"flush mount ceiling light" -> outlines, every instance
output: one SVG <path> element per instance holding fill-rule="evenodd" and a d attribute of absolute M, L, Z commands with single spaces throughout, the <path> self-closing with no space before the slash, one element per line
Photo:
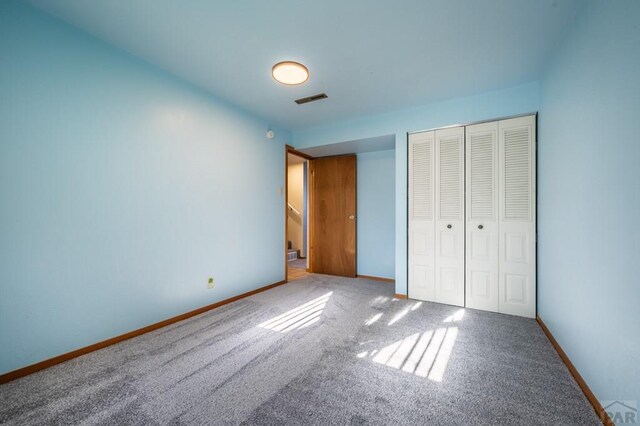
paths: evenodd
<path fill-rule="evenodd" d="M 272 69 L 272 75 L 275 80 L 286 85 L 298 85 L 307 81 L 309 77 L 309 71 L 305 66 L 299 63 L 290 61 L 284 61 L 274 65 Z"/>

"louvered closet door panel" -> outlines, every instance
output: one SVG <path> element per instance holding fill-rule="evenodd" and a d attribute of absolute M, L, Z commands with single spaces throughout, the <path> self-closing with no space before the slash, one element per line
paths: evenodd
<path fill-rule="evenodd" d="M 535 116 L 499 121 L 499 168 L 500 191 L 499 214 L 500 224 L 499 259 L 499 312 L 534 318 L 536 313 L 536 265 L 535 193 L 536 189 L 535 166 L 535 132 Z"/>
<path fill-rule="evenodd" d="M 464 306 L 464 242 L 465 238 L 464 229 L 464 127 L 458 127 L 449 129 L 437 130 L 435 134 L 436 169 L 436 194 L 435 199 L 436 207 L 435 236 L 436 240 L 435 249 L 435 300 L 440 303 Z"/>
<path fill-rule="evenodd" d="M 466 268 L 465 284 L 466 288 L 466 307 L 497 312 L 499 308 L 498 275 L 499 252 L 498 247 L 499 236 L 498 221 L 498 121 L 466 127 L 465 145 L 466 155 Z"/>
<path fill-rule="evenodd" d="M 434 176 L 434 131 L 409 135 L 409 185 L 408 189 L 409 201 L 409 257 L 408 297 L 428 301 L 435 301 L 435 273 L 434 208 L 435 181 Z"/>

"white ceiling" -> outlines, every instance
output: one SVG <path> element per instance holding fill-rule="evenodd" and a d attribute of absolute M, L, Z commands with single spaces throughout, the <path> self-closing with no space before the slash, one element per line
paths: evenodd
<path fill-rule="evenodd" d="M 250 112 L 293 130 L 310 127 L 370 114 L 375 114 L 513 86 L 537 80 L 566 29 L 583 3 L 579 0 L 291 0 L 134 0 L 28 0 L 32 4 L 201 88 Z M 298 60 L 309 67 L 311 75 L 309 82 L 299 87 L 287 87 L 274 82 L 270 75 L 271 65 L 283 60 Z M 328 99 L 300 106 L 292 100 L 326 91 Z"/>

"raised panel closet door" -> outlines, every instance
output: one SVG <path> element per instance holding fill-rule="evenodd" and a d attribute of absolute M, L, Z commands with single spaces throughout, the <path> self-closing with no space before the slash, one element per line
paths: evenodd
<path fill-rule="evenodd" d="M 435 263 L 434 251 L 435 247 L 434 230 L 434 131 L 409 135 L 409 180 L 408 184 L 409 204 L 409 219 L 408 294 L 410 298 L 428 301 L 435 301 Z"/>
<path fill-rule="evenodd" d="M 464 210 L 464 127 L 459 127 L 450 129 L 436 130 L 435 135 L 436 167 L 436 189 L 435 258 L 435 298 L 436 302 L 460 306 L 464 306 L 464 255 L 465 251 Z"/>
<path fill-rule="evenodd" d="M 466 127 L 466 251 L 466 307 L 496 312 L 499 310 L 498 273 L 499 254 L 498 245 L 499 238 L 498 219 L 498 180 L 497 175 L 498 153 L 498 122 L 490 122 Z"/>
<path fill-rule="evenodd" d="M 535 167 L 535 137 L 535 116 L 529 116 L 500 121 L 499 128 L 500 200 L 499 204 L 500 222 L 500 237 L 499 248 L 500 252 L 499 271 L 499 312 L 533 318 L 536 314 L 536 248 Z"/>

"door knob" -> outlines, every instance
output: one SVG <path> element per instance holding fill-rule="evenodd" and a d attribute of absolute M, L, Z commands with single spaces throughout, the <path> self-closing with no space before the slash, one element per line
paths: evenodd
<path fill-rule="evenodd" d="M 348 219 L 353 220 L 355 219 L 355 216 L 354 215 L 350 215 L 348 218 Z"/>
<path fill-rule="evenodd" d="M 482 230 L 483 229 L 483 225 L 481 223 L 479 226 L 478 224 L 478 229 Z"/>
<path fill-rule="evenodd" d="M 451 223 L 450 225 L 449 223 L 447 226 L 448 229 L 451 229 L 452 227 Z"/>

